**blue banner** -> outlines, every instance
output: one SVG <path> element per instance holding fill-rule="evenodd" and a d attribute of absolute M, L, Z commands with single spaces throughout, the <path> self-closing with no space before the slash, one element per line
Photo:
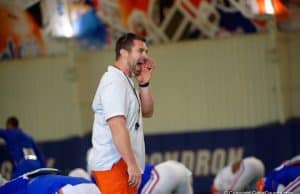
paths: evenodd
<path fill-rule="evenodd" d="M 300 145 L 297 140 L 300 136 L 300 120 L 292 120 L 284 124 L 271 124 L 254 128 L 226 129 L 203 132 L 191 132 L 172 134 L 145 135 L 147 162 L 155 164 L 165 160 L 173 159 L 184 163 L 193 173 L 194 178 L 193 183 L 195 194 L 202 193 L 209 193 L 213 178 L 219 170 L 232 161 L 243 158 L 247 156 L 255 156 L 263 161 L 268 172 L 278 165 L 284 160 L 288 159 L 300 153 Z M 90 133 L 82 137 L 75 137 L 59 141 L 43 142 L 39 144 L 46 155 L 50 166 L 60 169 L 64 174 L 72 169 L 77 168 L 86 168 L 86 152 L 91 145 Z M 4 146 L 0 146 L 0 165 L 1 173 L 7 177 L 10 172 L 9 156 L 5 151 Z"/>

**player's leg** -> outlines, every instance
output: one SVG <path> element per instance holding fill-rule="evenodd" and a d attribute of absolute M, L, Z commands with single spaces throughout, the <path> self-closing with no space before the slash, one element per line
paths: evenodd
<path fill-rule="evenodd" d="M 193 194 L 192 179 L 192 175 L 190 171 L 186 168 L 184 166 L 184 169 L 182 169 L 181 180 L 181 182 L 179 186 L 178 185 L 176 192 L 175 190 L 175 194 L 184 194 L 182 193 L 189 194 Z"/>
<path fill-rule="evenodd" d="M 249 168 L 251 168 L 251 172 L 252 172 L 251 176 L 249 177 L 250 181 L 248 185 L 248 190 L 254 191 L 256 187 L 256 183 L 257 181 L 265 176 L 265 169 L 264 165 L 262 161 L 254 157 L 250 157 L 247 162 L 249 163 Z"/>
<path fill-rule="evenodd" d="M 92 183 L 83 183 L 85 184 L 72 185 L 68 184 L 60 189 L 59 192 L 59 194 L 91 194 L 101 194 L 101 193 L 96 185 Z"/>
<path fill-rule="evenodd" d="M 264 167 L 263 163 L 259 160 L 253 157 L 248 157 L 250 158 L 245 158 L 241 163 L 238 171 L 235 176 L 233 183 L 232 189 L 230 190 L 237 191 L 251 191 L 255 190 L 256 182 L 261 178 L 264 176 Z"/>
<path fill-rule="evenodd" d="M 176 194 L 180 194 L 184 193 L 187 194 L 191 194 L 193 193 L 192 182 L 192 174 L 190 170 L 186 168 L 183 164 L 177 161 L 175 161 L 169 160 L 171 161 L 167 161 L 165 165 L 167 165 L 170 169 L 171 170 L 172 168 L 173 175 L 172 173 L 172 177 L 176 177 L 177 183 L 177 185 L 173 187 L 172 193 Z"/>
<path fill-rule="evenodd" d="M 154 190 L 157 190 L 158 193 L 159 187 L 157 189 L 157 185 L 160 180 L 160 176 L 158 171 L 154 168 L 153 168 L 151 172 L 151 174 L 150 178 L 144 186 L 141 191 L 141 194 L 152 194 Z"/>
<path fill-rule="evenodd" d="M 179 183 L 179 179 L 177 175 L 177 170 L 175 169 L 170 161 L 169 161 L 158 164 L 154 167 L 151 173 L 151 177 L 147 183 L 142 190 L 141 194 L 160 194 L 171 193 L 178 184 Z"/>
<path fill-rule="evenodd" d="M 287 193 L 300 194 L 300 176 L 298 176 L 298 177 L 287 185 L 282 192 L 283 193 Z"/>

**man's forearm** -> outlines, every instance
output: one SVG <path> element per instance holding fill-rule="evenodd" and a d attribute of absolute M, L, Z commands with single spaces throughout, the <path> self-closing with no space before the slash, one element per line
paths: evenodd
<path fill-rule="evenodd" d="M 122 116 L 121 118 L 114 118 L 112 119 L 108 122 L 111 129 L 113 141 L 122 158 L 126 163 L 128 166 L 131 165 L 137 165 L 137 163 L 132 150 L 130 141 L 129 132 L 125 124 L 125 120 Z"/>
<path fill-rule="evenodd" d="M 149 87 L 144 87 L 146 88 L 140 88 L 139 91 L 141 102 L 142 109 L 142 113 L 143 117 L 151 117 L 153 115 L 154 109 L 154 102 L 151 90 Z"/>

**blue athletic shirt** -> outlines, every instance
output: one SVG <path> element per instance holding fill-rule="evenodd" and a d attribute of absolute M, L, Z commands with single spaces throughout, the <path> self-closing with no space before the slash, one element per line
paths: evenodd
<path fill-rule="evenodd" d="M 15 167 L 15 172 L 18 171 L 17 174 L 15 174 L 14 178 L 23 174 L 24 173 L 40 168 L 46 167 L 45 157 L 43 153 L 42 153 L 33 139 L 33 138 L 25 133 L 20 129 L 7 129 L 9 130 L 0 129 L 0 137 L 4 139 L 5 140 L 7 149 L 10 155 L 14 161 L 13 160 Z M 30 157 L 34 157 L 32 158 L 30 160 Z"/>
<path fill-rule="evenodd" d="M 53 194 L 59 191 L 59 189 L 63 187 L 68 184 L 71 185 L 77 185 L 83 183 L 93 183 L 83 178 L 65 176 L 57 175 L 41 175 L 30 179 L 25 176 L 21 176 L 17 178 L 10 181 L 2 186 L 0 186 L 0 194 Z"/>
<path fill-rule="evenodd" d="M 286 186 L 292 181 L 299 176 L 300 176 L 300 162 L 299 164 L 289 165 L 283 165 L 279 167 L 274 170 L 266 177 L 265 188 L 266 191 L 275 192 L 276 192 L 279 185 L 280 184 Z"/>

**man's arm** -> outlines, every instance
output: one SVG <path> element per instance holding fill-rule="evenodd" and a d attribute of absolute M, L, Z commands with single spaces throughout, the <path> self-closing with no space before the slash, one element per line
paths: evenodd
<path fill-rule="evenodd" d="M 128 168 L 129 180 L 128 180 L 130 185 L 138 188 L 140 184 L 141 180 L 141 171 L 137 164 L 137 162 L 133 153 L 130 141 L 129 132 L 129 131 L 126 126 L 126 122 L 124 117 L 122 116 L 117 116 L 109 119 L 108 122 L 110 129 L 111 129 L 113 141 L 122 158 L 126 163 Z"/>
<path fill-rule="evenodd" d="M 139 94 L 141 101 L 142 113 L 143 117 L 150 117 L 153 115 L 154 109 L 154 102 L 150 87 L 149 86 L 150 81 L 152 77 L 152 74 L 155 68 L 155 64 L 153 60 L 149 58 L 148 58 L 145 64 L 143 65 L 142 66 L 141 74 L 138 76 L 136 78 L 139 84 L 139 85 L 143 85 L 148 84 L 146 87 L 140 86 L 139 89 Z"/>
<path fill-rule="evenodd" d="M 149 86 L 147 87 L 140 87 L 139 89 L 139 93 L 141 101 L 142 113 L 143 117 L 151 117 L 153 115 L 154 109 L 154 102 L 151 90 Z"/>

